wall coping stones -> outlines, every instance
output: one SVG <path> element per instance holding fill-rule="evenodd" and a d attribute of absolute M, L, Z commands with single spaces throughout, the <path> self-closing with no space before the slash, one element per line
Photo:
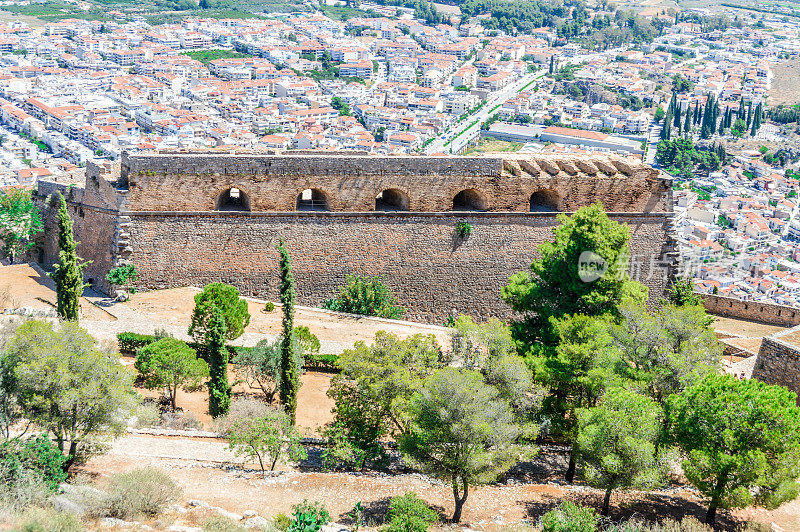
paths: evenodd
<path fill-rule="evenodd" d="M 400 217 L 453 218 L 556 218 L 559 214 L 571 215 L 575 211 L 559 212 L 532 212 L 494 211 L 489 212 L 473 211 L 420 212 L 414 211 L 365 211 L 361 212 L 339 211 L 120 211 L 120 213 L 129 216 L 192 216 L 215 217 L 281 217 L 292 216 L 308 218 L 329 217 L 351 217 L 355 218 L 374 217 L 385 217 L 389 218 Z M 606 212 L 608 216 L 614 217 L 647 218 L 661 217 L 671 219 L 675 216 L 675 212 L 626 212 Z"/>

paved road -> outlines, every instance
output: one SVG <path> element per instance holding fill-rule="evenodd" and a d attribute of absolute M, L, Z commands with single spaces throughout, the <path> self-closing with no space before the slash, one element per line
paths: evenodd
<path fill-rule="evenodd" d="M 439 137 L 426 147 L 425 152 L 428 155 L 441 152 L 458 153 L 473 137 L 479 133 L 481 124 L 499 111 L 499 106 L 517 95 L 521 89 L 533 81 L 540 79 L 547 74 L 547 69 L 539 72 L 527 74 L 511 85 L 499 92 L 492 95 L 483 107 L 478 111 L 468 116 L 454 129 L 450 131 L 443 137 Z"/>

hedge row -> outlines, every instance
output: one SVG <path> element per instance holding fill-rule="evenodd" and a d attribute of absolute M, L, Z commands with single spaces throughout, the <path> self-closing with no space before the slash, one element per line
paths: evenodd
<path fill-rule="evenodd" d="M 135 354 L 141 348 L 158 340 L 157 336 L 126 332 L 122 332 L 117 335 L 118 344 L 120 352 L 127 354 Z M 329 354 L 304 355 L 304 368 L 311 371 L 338 372 L 338 355 Z M 200 358 L 207 359 L 207 354 L 205 350 L 205 345 L 194 342 L 187 342 L 187 345 L 195 350 Z M 249 347 L 235 346 L 227 346 L 232 357 L 239 353 L 246 352 L 253 349 Z"/>

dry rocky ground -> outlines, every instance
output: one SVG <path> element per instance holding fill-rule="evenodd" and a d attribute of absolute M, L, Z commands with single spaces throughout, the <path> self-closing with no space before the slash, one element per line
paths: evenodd
<path fill-rule="evenodd" d="M 800 76 L 800 60 L 792 59 L 783 62 L 773 66 L 773 78 L 767 103 L 769 106 L 786 105 L 792 105 L 800 103 L 800 84 L 797 83 Z"/>
<path fill-rule="evenodd" d="M 324 472 L 319 468 L 321 448 L 309 447 L 309 459 L 296 467 L 282 466 L 265 478 L 251 465 L 231 453 L 225 441 L 214 437 L 188 436 L 163 436 L 133 431 L 115 440 L 106 453 L 94 457 L 78 469 L 77 475 L 95 483 L 115 473 L 150 465 L 165 470 L 184 490 L 180 505 L 149 525 L 159 529 L 185 530 L 199 525 L 211 514 L 230 511 L 240 516 L 255 514 L 269 518 L 281 513 L 290 513 L 292 505 L 304 499 L 323 501 L 339 523 L 359 500 L 366 507 L 372 523 L 379 523 L 391 497 L 415 490 L 445 518 L 452 512 L 452 492 L 448 485 L 412 472 Z M 519 465 L 496 484 L 472 489 L 465 510 L 463 526 L 484 530 L 499 530 L 522 523 L 534 523 L 543 513 L 564 498 L 596 507 L 600 506 L 602 493 L 584 486 L 568 486 L 561 479 L 566 463 L 564 449 L 544 447 L 532 462 Z M 137 294 L 128 303 L 111 305 L 101 297 L 89 297 L 82 300 L 83 325 L 97 336 L 111 341 L 117 332 L 124 330 L 148 333 L 162 327 L 180 336 L 185 335 L 196 289 L 189 288 Z M 420 331 L 435 334 L 441 343 L 447 343 L 447 331 L 440 327 L 341 316 L 312 309 L 298 309 L 297 321 L 319 336 L 325 352 L 338 352 L 360 340 L 370 342 L 377 330 L 388 329 L 403 337 Z M 613 496 L 613 519 L 703 516 L 705 506 L 694 491 L 682 486 L 657 492 L 620 494 Z M 47 279 L 28 266 L 0 267 L 0 310 L 7 307 L 49 307 L 56 301 Z M 303 376 L 299 399 L 298 424 L 311 437 L 331 418 L 331 401 L 326 395 L 331 375 L 311 371 Z M 751 519 L 772 525 L 776 531 L 800 531 L 800 499 L 772 511 L 750 509 L 720 516 L 720 529 L 732 531 L 740 520 Z M 260 302 L 250 301 L 253 318 L 243 340 L 246 345 L 275 336 L 279 330 L 280 312 L 264 313 Z M 207 414 L 207 394 L 179 392 L 178 407 L 193 414 L 205 429 L 214 428 Z M 774 332 L 775 328 L 722 319 L 717 327 L 740 336 L 757 337 Z M 238 397 L 254 393 L 241 383 L 234 390 Z M 131 356 L 122 360 L 131 365 Z M 144 389 L 142 395 L 154 395 Z M 102 529 L 111 524 L 97 524 Z"/>

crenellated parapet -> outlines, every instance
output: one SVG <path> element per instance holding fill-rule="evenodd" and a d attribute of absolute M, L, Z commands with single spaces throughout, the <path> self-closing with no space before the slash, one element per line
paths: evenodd
<path fill-rule="evenodd" d="M 330 154 L 322 155 L 293 155 L 186 153 L 140 153 L 123 157 L 120 184 L 129 190 L 129 208 L 134 211 L 210 211 L 291 212 L 309 210 L 340 212 L 404 211 L 417 212 L 479 211 L 488 212 L 572 211 L 599 200 L 611 212 L 665 212 L 671 209 L 668 196 L 670 180 L 642 162 L 612 156 L 522 155 L 471 157 L 378 156 Z"/>

